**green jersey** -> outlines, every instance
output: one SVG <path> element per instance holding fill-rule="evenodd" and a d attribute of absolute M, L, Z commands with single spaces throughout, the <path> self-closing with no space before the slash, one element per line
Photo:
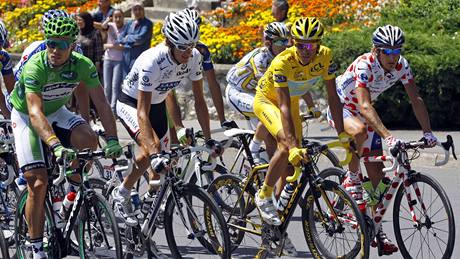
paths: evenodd
<path fill-rule="evenodd" d="M 43 107 L 45 116 L 55 112 L 69 101 L 75 88 L 82 82 L 89 88 L 100 87 L 100 82 L 96 68 L 92 61 L 86 57 L 76 52 L 72 52 L 68 62 L 64 65 L 58 68 L 54 68 L 49 64 L 47 56 L 47 50 L 38 53 L 31 58 L 25 65 L 19 80 L 16 84 L 10 98 L 10 102 L 17 111 L 28 114 L 28 110 L 25 95 L 27 93 L 37 93 L 41 94 L 43 101 Z"/>

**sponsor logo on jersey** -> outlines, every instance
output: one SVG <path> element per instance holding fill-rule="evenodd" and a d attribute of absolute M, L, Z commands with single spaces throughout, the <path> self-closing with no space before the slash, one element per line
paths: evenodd
<path fill-rule="evenodd" d="M 158 94 L 164 94 L 168 92 L 170 90 L 176 87 L 180 84 L 180 81 L 174 81 L 172 82 L 162 83 L 155 88 L 156 91 L 161 92 Z"/>
<path fill-rule="evenodd" d="M 274 81 L 278 83 L 282 83 L 287 81 L 287 80 L 286 76 L 277 74 L 272 75 L 274 76 Z"/>
<path fill-rule="evenodd" d="M 328 74 L 334 74 L 337 70 L 338 68 L 336 64 L 334 63 L 333 63 L 329 66 L 328 70 Z"/>
<path fill-rule="evenodd" d="M 46 85 L 43 87 L 42 96 L 44 101 L 51 101 L 56 100 L 61 98 L 65 98 L 71 95 L 73 91 L 73 89 L 79 84 L 75 83 L 56 83 L 52 84 Z"/>
<path fill-rule="evenodd" d="M 161 65 L 166 59 L 167 58 L 163 57 L 157 61 L 157 65 Z"/>
<path fill-rule="evenodd" d="M 186 68 L 188 69 L 182 71 L 178 71 L 176 74 L 177 76 L 181 76 L 190 72 L 190 68 Z"/>
<path fill-rule="evenodd" d="M 152 86 L 152 82 L 151 84 L 150 79 L 148 76 L 143 76 L 141 81 L 140 84 L 141 86 L 148 87 Z"/>
<path fill-rule="evenodd" d="M 318 72 L 324 68 L 324 65 L 320 64 L 322 63 L 318 63 L 316 64 L 312 67 L 310 71 L 313 73 L 316 72 Z"/>
<path fill-rule="evenodd" d="M 294 77 L 296 80 L 300 80 L 304 77 L 304 73 L 301 71 L 299 72 L 297 72 Z"/>
<path fill-rule="evenodd" d="M 75 80 L 77 77 L 77 73 L 76 73 L 72 71 L 65 71 L 61 73 L 61 77 L 68 80 Z"/>
<path fill-rule="evenodd" d="M 31 85 L 38 86 L 39 84 L 40 83 L 36 80 L 31 78 L 25 78 L 25 83 L 29 85 Z"/>
<path fill-rule="evenodd" d="M 187 67 L 187 63 L 183 64 L 182 64 L 180 68 L 181 70 L 185 70 Z"/>
<path fill-rule="evenodd" d="M 368 81 L 368 76 L 364 73 L 360 75 L 361 80 L 364 81 Z"/>
<path fill-rule="evenodd" d="M 98 77 L 98 73 L 99 72 L 95 71 L 90 74 L 90 78 L 97 78 Z"/>

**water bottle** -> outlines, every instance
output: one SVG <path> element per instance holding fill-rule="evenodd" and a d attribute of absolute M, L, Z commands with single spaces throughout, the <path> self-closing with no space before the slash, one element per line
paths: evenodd
<path fill-rule="evenodd" d="M 283 211 L 287 206 L 292 195 L 295 189 L 295 188 L 294 184 L 290 183 L 286 183 L 286 184 L 279 198 L 278 203 L 278 209 L 279 211 Z"/>
<path fill-rule="evenodd" d="M 18 178 L 15 179 L 16 184 L 19 190 L 19 192 L 22 192 L 25 188 L 26 190 L 27 184 L 27 182 L 23 174 L 24 173 L 20 173 Z"/>
<path fill-rule="evenodd" d="M 379 202 L 382 201 L 383 198 L 386 193 L 390 187 L 391 181 L 391 179 L 387 177 L 384 177 L 379 183 L 376 189 L 375 190 L 375 194 L 378 199 Z"/>
<path fill-rule="evenodd" d="M 67 219 L 67 215 L 70 207 L 71 207 L 74 202 L 76 197 L 76 193 L 74 192 L 69 192 L 65 197 L 65 198 L 62 203 L 62 205 L 59 212 L 60 216 L 64 219 Z"/>
<path fill-rule="evenodd" d="M 52 198 L 52 204 L 54 215 L 55 221 L 57 228 L 61 228 L 63 227 L 65 223 L 63 219 L 60 214 L 60 212 L 63 202 L 62 198 L 58 196 Z"/>

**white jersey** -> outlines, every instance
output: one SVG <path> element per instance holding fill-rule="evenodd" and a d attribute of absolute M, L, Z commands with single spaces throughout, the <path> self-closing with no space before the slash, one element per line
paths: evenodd
<path fill-rule="evenodd" d="M 177 64 L 172 58 L 168 48 L 165 44 L 160 44 L 145 51 L 137 58 L 128 74 L 123 81 L 122 90 L 123 93 L 137 100 L 139 90 L 147 92 L 152 92 L 151 104 L 157 104 L 163 102 L 166 98 L 169 91 L 177 87 L 186 77 L 193 81 L 202 80 L 202 56 L 197 49 L 193 49 L 191 58 L 184 64 Z"/>
<path fill-rule="evenodd" d="M 347 69 L 343 74 L 336 79 L 337 89 L 338 96 L 345 105 L 344 107 L 353 111 L 357 111 L 357 105 L 358 101 L 356 95 L 355 89 L 359 87 L 366 88 L 370 91 L 371 100 L 375 100 L 381 94 L 399 81 L 406 85 L 413 81 L 413 76 L 408 61 L 403 57 L 401 55 L 395 68 L 387 74 L 372 53 L 366 53 L 356 59 Z"/>
<path fill-rule="evenodd" d="M 255 49 L 247 54 L 236 64 L 231 68 L 227 74 L 226 79 L 229 85 L 247 91 L 253 91 L 257 85 L 258 81 L 265 73 L 274 57 L 274 56 L 267 47 L 261 47 Z"/>

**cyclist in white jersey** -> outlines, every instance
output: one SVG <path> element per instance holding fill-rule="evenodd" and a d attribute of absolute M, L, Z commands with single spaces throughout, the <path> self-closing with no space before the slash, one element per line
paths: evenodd
<path fill-rule="evenodd" d="M 10 118 L 10 109 L 7 104 L 7 97 L 9 93 L 13 90 L 15 82 L 14 75 L 13 77 L 12 62 L 9 53 L 2 49 L 9 47 L 8 32 L 4 24 L 0 19 L 0 71 L 7 90 L 5 97 L 3 92 L 0 88 L 0 108 L 2 113 L 5 118 Z"/>
<path fill-rule="evenodd" d="M 390 132 L 383 124 L 372 104 L 380 94 L 394 85 L 401 80 L 408 95 L 417 119 L 422 127 L 424 137 L 430 145 L 435 145 L 437 140 L 431 131 L 429 117 L 423 101 L 419 95 L 409 63 L 401 54 L 404 42 L 404 34 L 398 26 L 386 25 L 375 30 L 372 40 L 373 44 L 372 52 L 361 55 L 351 64 L 343 74 L 336 79 L 337 92 L 344 106 L 343 111 L 344 126 L 347 133 L 354 137 L 359 154 L 382 155 L 382 145 L 380 136 L 384 138 L 388 149 L 394 147 L 399 140 L 392 136 Z M 354 157 L 350 164 L 346 179 L 343 184 L 346 189 L 359 204 L 364 204 L 362 182 L 363 177 L 360 171 L 358 158 Z M 383 163 L 365 163 L 366 170 L 374 189 L 379 186 L 384 175 L 381 171 L 384 167 Z M 386 236 L 381 230 L 378 237 L 383 241 L 385 254 L 390 254 L 399 250 Z M 328 119 L 330 123 L 334 124 L 328 111 Z M 373 245 L 377 245 L 374 240 Z"/>
<path fill-rule="evenodd" d="M 165 20 L 163 31 L 166 38 L 165 42 L 143 52 L 136 60 L 131 70 L 124 81 L 117 105 L 117 115 L 124 126 L 141 147 L 141 153 L 135 157 L 138 166 L 113 193 L 117 212 L 125 219 L 127 225 L 135 226 L 138 220 L 133 214 L 130 198 L 130 192 L 134 184 L 141 176 L 144 171 L 150 166 L 154 171 L 164 165 L 164 159 L 156 156 L 160 151 L 169 149 L 169 132 L 166 111 L 167 106 L 177 132 L 178 138 L 181 143 L 187 143 L 186 131 L 181 120 L 180 111 L 177 106 L 172 90 L 181 84 L 186 77 L 192 81 L 192 89 L 195 99 L 195 106 L 197 117 L 206 138 L 210 139 L 209 115 L 203 93 L 203 89 L 201 65 L 201 55 L 198 50 L 194 48 L 199 39 L 199 30 L 195 22 L 188 17 L 175 13 L 170 13 Z M 144 198 L 144 203 L 151 202 L 154 190 L 149 190 Z M 155 173 L 153 179 L 160 179 L 159 175 Z"/>

